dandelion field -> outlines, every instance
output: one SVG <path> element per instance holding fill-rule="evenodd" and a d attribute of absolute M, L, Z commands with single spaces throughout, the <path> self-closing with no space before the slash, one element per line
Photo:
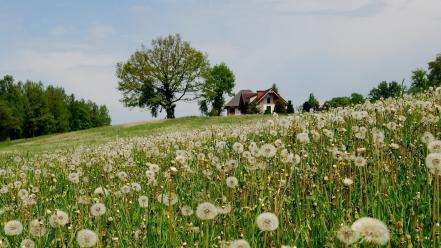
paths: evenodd
<path fill-rule="evenodd" d="M 0 155 L 0 247 L 344 247 L 439 247 L 441 243 L 439 224 L 439 176 L 441 169 L 441 94 L 440 90 L 414 96 L 368 103 L 350 108 L 290 116 L 275 116 L 239 124 L 207 125 L 194 129 L 174 128 L 148 136 L 139 135 L 69 148 L 31 153 L 15 151 Z"/>

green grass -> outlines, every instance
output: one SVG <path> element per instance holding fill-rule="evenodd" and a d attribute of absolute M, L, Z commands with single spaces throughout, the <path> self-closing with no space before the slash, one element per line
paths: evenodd
<path fill-rule="evenodd" d="M 47 135 L 31 138 L 0 142 L 0 153 L 11 152 L 40 152 L 49 151 L 57 149 L 73 148 L 79 145 L 89 145 L 102 143 L 120 138 L 146 136 L 167 131 L 190 130 L 190 129 L 208 127 L 214 125 L 222 125 L 247 123 L 260 120 L 269 117 L 262 115 L 249 115 L 245 116 L 219 117 L 184 117 L 171 120 L 156 120 L 139 123 L 123 124 L 65 133 Z"/>
<path fill-rule="evenodd" d="M 284 245 L 300 247 L 348 247 L 342 241 L 347 230 L 353 231 L 354 248 L 377 247 L 375 243 L 389 247 L 441 247 L 439 207 L 440 192 L 438 171 L 441 171 L 441 144 L 441 121 L 438 110 L 431 103 L 441 104 L 441 93 L 395 99 L 325 112 L 286 117 L 246 116 L 230 118 L 185 118 L 129 125 L 123 125 L 12 142 L 3 146 L 2 151 L 23 151 L 28 153 L 0 156 L 0 247 L 19 247 L 19 242 L 26 238 L 32 238 L 38 247 L 79 247 L 76 237 L 80 230 L 91 229 L 98 237 L 97 247 L 223 247 L 232 240 L 246 239 L 252 247 L 280 247 Z M 65 211 L 69 218 L 68 223 L 60 228 L 53 223 L 55 210 Z M 24 226 L 23 232 L 14 237 L 4 226 L 19 220 Z M 47 227 L 44 235 L 32 235 L 31 220 L 36 220 Z M 101 216 L 93 216 L 92 205 L 98 202 L 104 204 L 108 210 Z M 263 222 L 257 217 L 266 211 L 277 216 Z M 203 217 L 208 203 L 215 205 L 208 211 L 217 215 L 210 218 Z M 140 196 L 149 201 L 147 206 L 139 204 Z M 109 194 L 98 194 L 100 187 L 104 187 Z"/>

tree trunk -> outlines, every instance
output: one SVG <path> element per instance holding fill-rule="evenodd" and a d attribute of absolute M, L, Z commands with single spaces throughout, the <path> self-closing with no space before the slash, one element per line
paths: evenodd
<path fill-rule="evenodd" d="M 174 104 L 170 104 L 170 105 L 165 107 L 166 112 L 167 114 L 166 119 L 174 119 L 175 117 L 175 113 L 174 115 L 176 105 Z"/>

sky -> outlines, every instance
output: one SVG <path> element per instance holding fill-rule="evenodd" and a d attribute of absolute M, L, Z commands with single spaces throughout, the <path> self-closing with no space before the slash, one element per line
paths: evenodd
<path fill-rule="evenodd" d="M 427 63 L 441 53 L 441 0 L 435 0 L 151 0 L 141 1 L 97 0 L 93 1 L 85 0 L 68 1 L 60 0 L 0 0 L 0 77 L 7 74 L 13 75 L 16 80 L 31 80 L 64 87 L 67 92 L 108 106 L 114 124 L 135 122 L 153 119 L 149 111 L 125 108 L 120 101 L 121 95 L 117 88 L 118 80 L 115 75 L 116 63 L 124 61 L 143 44 L 149 47 L 153 38 L 178 33 L 195 48 L 207 53 L 211 65 L 225 62 L 236 75 L 236 90 L 245 89 L 257 90 L 269 88 L 273 82 L 277 84 L 282 96 L 297 105 L 302 104 L 311 92 L 322 102 L 333 97 L 349 95 L 354 91 L 367 95 L 371 89 L 383 80 L 410 83 L 411 72 L 418 68 L 427 69 Z M 179 103 L 176 109 L 176 116 L 200 115 L 197 103 Z M 165 118 L 163 113 L 157 118 Z"/>

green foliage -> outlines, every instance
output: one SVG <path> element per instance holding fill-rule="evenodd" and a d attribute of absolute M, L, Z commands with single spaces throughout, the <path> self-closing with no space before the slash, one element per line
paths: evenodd
<path fill-rule="evenodd" d="M 358 93 L 352 93 L 351 96 L 351 103 L 355 105 L 357 104 L 361 104 L 365 103 L 365 97 L 362 95 Z"/>
<path fill-rule="evenodd" d="M 395 81 L 393 81 L 389 83 L 385 81 L 382 81 L 377 87 L 372 89 L 369 94 L 369 98 L 372 102 L 375 101 L 382 99 L 386 99 L 392 97 L 398 97 L 402 95 L 405 89 L 404 87 L 400 85 Z"/>
<path fill-rule="evenodd" d="M 54 120 L 54 132 L 65 132 L 70 130 L 69 122 L 70 116 L 69 108 L 67 98 L 65 92 L 63 88 L 54 87 L 49 85 L 46 90 L 46 96 L 48 100 L 49 109 L 53 116 Z"/>
<path fill-rule="evenodd" d="M 0 140 L 4 140 L 8 138 L 10 138 L 10 134 L 14 132 L 15 130 L 20 129 L 20 122 L 18 118 L 14 116 L 13 110 L 9 107 L 7 102 L 1 99 L 0 100 Z"/>
<path fill-rule="evenodd" d="M 287 109 L 286 110 L 287 114 L 291 114 L 294 113 L 294 107 L 291 100 L 289 100 L 287 105 Z"/>
<path fill-rule="evenodd" d="M 208 109 L 208 105 L 206 100 L 204 99 L 203 99 L 198 102 L 199 106 L 199 108 L 202 114 L 209 117 L 210 113 Z"/>
<path fill-rule="evenodd" d="M 204 73 L 205 82 L 202 88 L 202 95 L 203 101 L 200 101 L 200 106 L 202 114 L 207 114 L 214 116 L 220 116 L 222 112 L 225 101 L 224 95 L 234 96 L 233 90 L 235 86 L 235 77 L 233 72 L 229 69 L 225 63 L 220 63 L 222 64 L 216 65 L 209 69 Z M 211 105 L 211 111 L 208 110 L 208 105 Z M 201 104 L 205 104 L 205 106 L 201 105 Z"/>
<path fill-rule="evenodd" d="M 118 86 L 118 90 L 122 92 L 123 96 L 122 101 L 126 107 L 137 107 L 150 109 L 153 116 L 157 116 L 158 112 L 165 110 L 167 114 L 167 119 L 175 118 L 175 107 L 177 102 L 182 101 L 190 101 L 195 100 L 197 92 L 201 90 L 202 84 L 200 80 L 203 74 L 208 68 L 209 64 L 205 54 L 191 47 L 189 42 L 182 40 L 179 34 L 154 39 L 151 44 L 152 48 L 148 49 L 142 46 L 141 49 L 132 54 L 127 62 L 121 62 L 117 64 L 116 74 L 119 79 Z"/>
<path fill-rule="evenodd" d="M 257 114 L 261 113 L 259 108 L 258 107 L 256 102 L 253 102 L 251 103 L 246 106 L 246 109 L 244 113 L 249 114 Z"/>
<path fill-rule="evenodd" d="M 276 84 L 277 83 L 273 83 L 271 87 L 274 92 L 278 94 L 279 94 L 279 90 Z"/>
<path fill-rule="evenodd" d="M 320 106 L 318 101 L 313 94 L 314 93 L 310 93 L 309 98 L 302 106 L 302 111 L 304 112 L 308 112 L 312 109 L 313 110 L 318 110 Z"/>
<path fill-rule="evenodd" d="M 267 115 L 271 114 L 271 109 L 270 108 L 266 108 L 264 112 L 265 115 Z"/>
<path fill-rule="evenodd" d="M 282 100 L 278 99 L 277 101 L 276 99 L 274 111 L 275 112 L 279 114 L 285 114 L 287 113 L 287 109 L 286 105 Z"/>
<path fill-rule="evenodd" d="M 412 82 L 410 87 L 409 90 L 410 93 L 418 93 L 427 90 L 430 86 L 426 71 L 422 69 L 418 69 L 414 71 L 413 70 L 411 78 Z"/>
<path fill-rule="evenodd" d="M 66 95 L 63 88 L 49 86 L 45 88 L 42 82 L 36 82 L 28 81 L 24 84 L 20 82 L 15 83 L 13 77 L 8 75 L 0 80 L 0 140 L 11 139 L 25 138 L 48 134 L 88 128 L 109 125 L 111 120 L 106 106 L 101 106 L 89 101 L 87 104 L 84 100 L 76 101 L 73 96 L 69 97 Z"/>
<path fill-rule="evenodd" d="M 333 108 L 339 107 L 343 107 L 351 105 L 351 98 L 347 97 L 335 97 L 325 102 L 324 102 L 322 106 L 322 109 L 327 110 Z"/>
<path fill-rule="evenodd" d="M 428 63 L 428 70 L 429 72 L 427 78 L 428 76 L 428 79 L 430 86 L 435 87 L 437 87 L 441 85 L 441 54 L 437 56 L 435 60 Z"/>
<path fill-rule="evenodd" d="M 350 97 L 335 97 L 325 102 L 324 103 L 321 108 L 324 110 L 328 110 L 332 108 L 342 107 L 353 106 L 351 105 L 361 104 L 365 102 L 364 98 L 361 94 L 357 93 L 352 93 Z"/>

